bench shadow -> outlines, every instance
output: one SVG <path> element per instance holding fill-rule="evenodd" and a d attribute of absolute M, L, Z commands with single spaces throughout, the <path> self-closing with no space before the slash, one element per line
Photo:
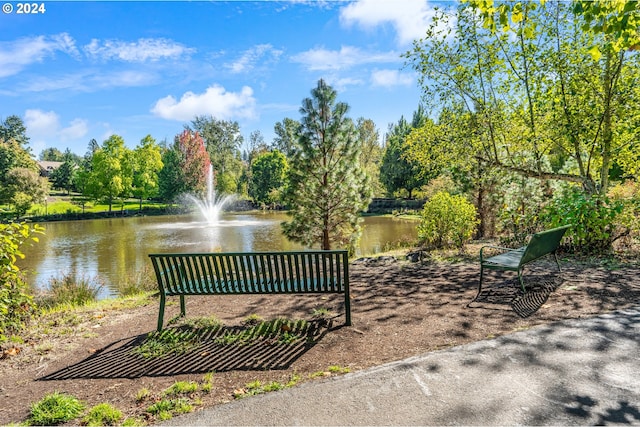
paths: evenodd
<path fill-rule="evenodd" d="M 500 283 L 493 284 L 482 290 L 473 303 L 469 308 L 488 308 L 486 304 L 508 306 L 520 317 L 525 318 L 529 317 L 538 311 L 547 301 L 551 294 L 559 288 L 565 281 L 559 277 L 542 277 L 532 277 L 525 281 L 525 285 L 527 292 L 523 294 L 517 279 L 511 279 L 505 280 Z"/>
<path fill-rule="evenodd" d="M 319 342 L 328 332 L 334 329 L 332 319 L 320 319 L 297 324 L 287 331 L 287 341 L 280 340 L 277 334 L 255 337 L 241 343 L 224 343 L 224 338 L 247 328 L 238 326 L 215 328 L 200 328 L 196 329 L 183 326 L 165 329 L 164 332 L 171 331 L 172 336 L 189 341 L 193 344 L 185 352 L 168 354 L 160 357 L 143 357 L 138 352 L 153 333 L 140 335 L 115 342 L 99 350 L 84 360 L 39 378 L 39 381 L 83 379 L 101 379 L 155 377 L 239 370 L 286 370 L 300 357 Z"/>

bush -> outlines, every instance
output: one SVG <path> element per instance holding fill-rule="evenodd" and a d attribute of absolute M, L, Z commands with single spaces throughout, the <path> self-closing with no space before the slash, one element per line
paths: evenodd
<path fill-rule="evenodd" d="M 75 306 L 82 306 L 88 303 L 96 301 L 99 294 L 103 286 L 97 279 L 78 278 L 73 274 L 63 274 L 62 277 L 53 277 L 49 279 L 48 292 L 39 299 L 39 304 L 44 307 L 51 308 L 58 306 L 68 305 Z"/>
<path fill-rule="evenodd" d="M 572 188 L 563 192 L 546 207 L 542 213 L 543 221 L 550 227 L 555 227 L 567 224 L 573 225 L 567 232 L 566 236 L 571 243 L 572 249 L 585 253 L 605 253 L 611 251 L 613 242 L 620 237 L 617 231 L 617 220 L 624 208 L 624 203 L 620 200 L 612 200 L 606 196 L 600 195 L 588 195 L 576 188 Z"/>
<path fill-rule="evenodd" d="M 30 226 L 23 223 L 10 223 L 8 224 L 0 224 L 0 342 L 6 341 L 10 335 L 21 330 L 24 326 L 36 313 L 36 309 L 33 303 L 33 297 L 22 273 L 15 263 L 18 258 L 24 258 L 24 254 L 20 251 L 20 247 L 29 240 L 37 242 L 38 238 L 32 234 L 43 233 L 43 228 L 37 225 Z"/>
<path fill-rule="evenodd" d="M 83 419 L 83 424 L 89 426 L 110 426 L 117 425 L 119 421 L 123 418 L 123 413 L 118 409 L 107 403 L 101 403 L 90 409 L 88 413 Z"/>
<path fill-rule="evenodd" d="M 465 242 L 469 240 L 473 234 L 478 223 L 475 207 L 461 195 L 451 195 L 446 192 L 439 192 L 425 204 L 421 214 L 422 220 L 418 227 L 418 236 L 421 242 L 427 246 L 435 248 L 442 248 L 451 246 L 462 248 Z"/>
<path fill-rule="evenodd" d="M 75 397 L 57 392 L 44 396 L 39 402 L 32 405 L 30 410 L 29 423 L 32 425 L 58 425 L 72 420 L 78 417 L 84 409 L 84 404 Z"/>

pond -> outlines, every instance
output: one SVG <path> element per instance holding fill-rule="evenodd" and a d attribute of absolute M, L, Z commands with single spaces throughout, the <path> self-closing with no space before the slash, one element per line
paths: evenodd
<path fill-rule="evenodd" d="M 106 284 L 102 297 L 115 294 L 115 284 L 145 268 L 151 268 L 147 254 L 158 252 L 213 252 L 285 251 L 303 249 L 302 245 L 291 242 L 282 235 L 280 223 L 288 219 L 284 212 L 252 212 L 248 213 L 225 213 L 216 225 L 210 225 L 195 216 L 150 216 L 44 223 L 45 235 L 40 237 L 40 242 L 23 248 L 26 258 L 18 263 L 21 268 L 28 271 L 28 281 L 39 288 L 45 288 L 52 277 L 61 277 L 66 274 L 74 274 L 77 278 L 98 279 Z M 364 218 L 364 232 L 357 252 L 359 256 L 375 254 L 397 246 L 401 243 L 412 242 L 417 238 L 416 221 L 377 216 Z"/>

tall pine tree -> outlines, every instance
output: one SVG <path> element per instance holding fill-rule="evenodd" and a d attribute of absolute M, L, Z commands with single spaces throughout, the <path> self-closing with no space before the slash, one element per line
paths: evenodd
<path fill-rule="evenodd" d="M 367 207 L 371 197 L 371 193 L 366 175 L 360 166 L 359 158 L 361 147 L 361 143 L 352 120 L 345 116 L 350 108 L 346 103 L 336 102 L 337 92 L 321 80 L 312 92 L 312 97 L 304 99 L 300 111 L 303 116 L 301 121 L 300 136 L 290 164 L 289 183 L 285 198 L 290 209 L 291 220 L 282 224 L 286 236 L 292 240 L 308 246 L 319 245 L 324 251 L 335 247 L 347 247 L 352 250 L 360 235 L 360 222 L 359 213 Z"/>

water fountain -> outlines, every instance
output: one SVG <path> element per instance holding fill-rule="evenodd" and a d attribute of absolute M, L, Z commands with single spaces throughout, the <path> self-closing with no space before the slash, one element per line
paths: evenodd
<path fill-rule="evenodd" d="M 230 195 L 218 196 L 215 191 L 214 184 L 214 174 L 212 165 L 209 165 L 209 168 L 207 176 L 207 192 L 203 198 L 198 198 L 192 195 L 187 195 L 187 198 L 191 201 L 196 204 L 202 216 L 209 225 L 218 225 L 220 218 L 220 214 L 224 206 L 228 203 L 233 200 L 234 196 Z"/>

